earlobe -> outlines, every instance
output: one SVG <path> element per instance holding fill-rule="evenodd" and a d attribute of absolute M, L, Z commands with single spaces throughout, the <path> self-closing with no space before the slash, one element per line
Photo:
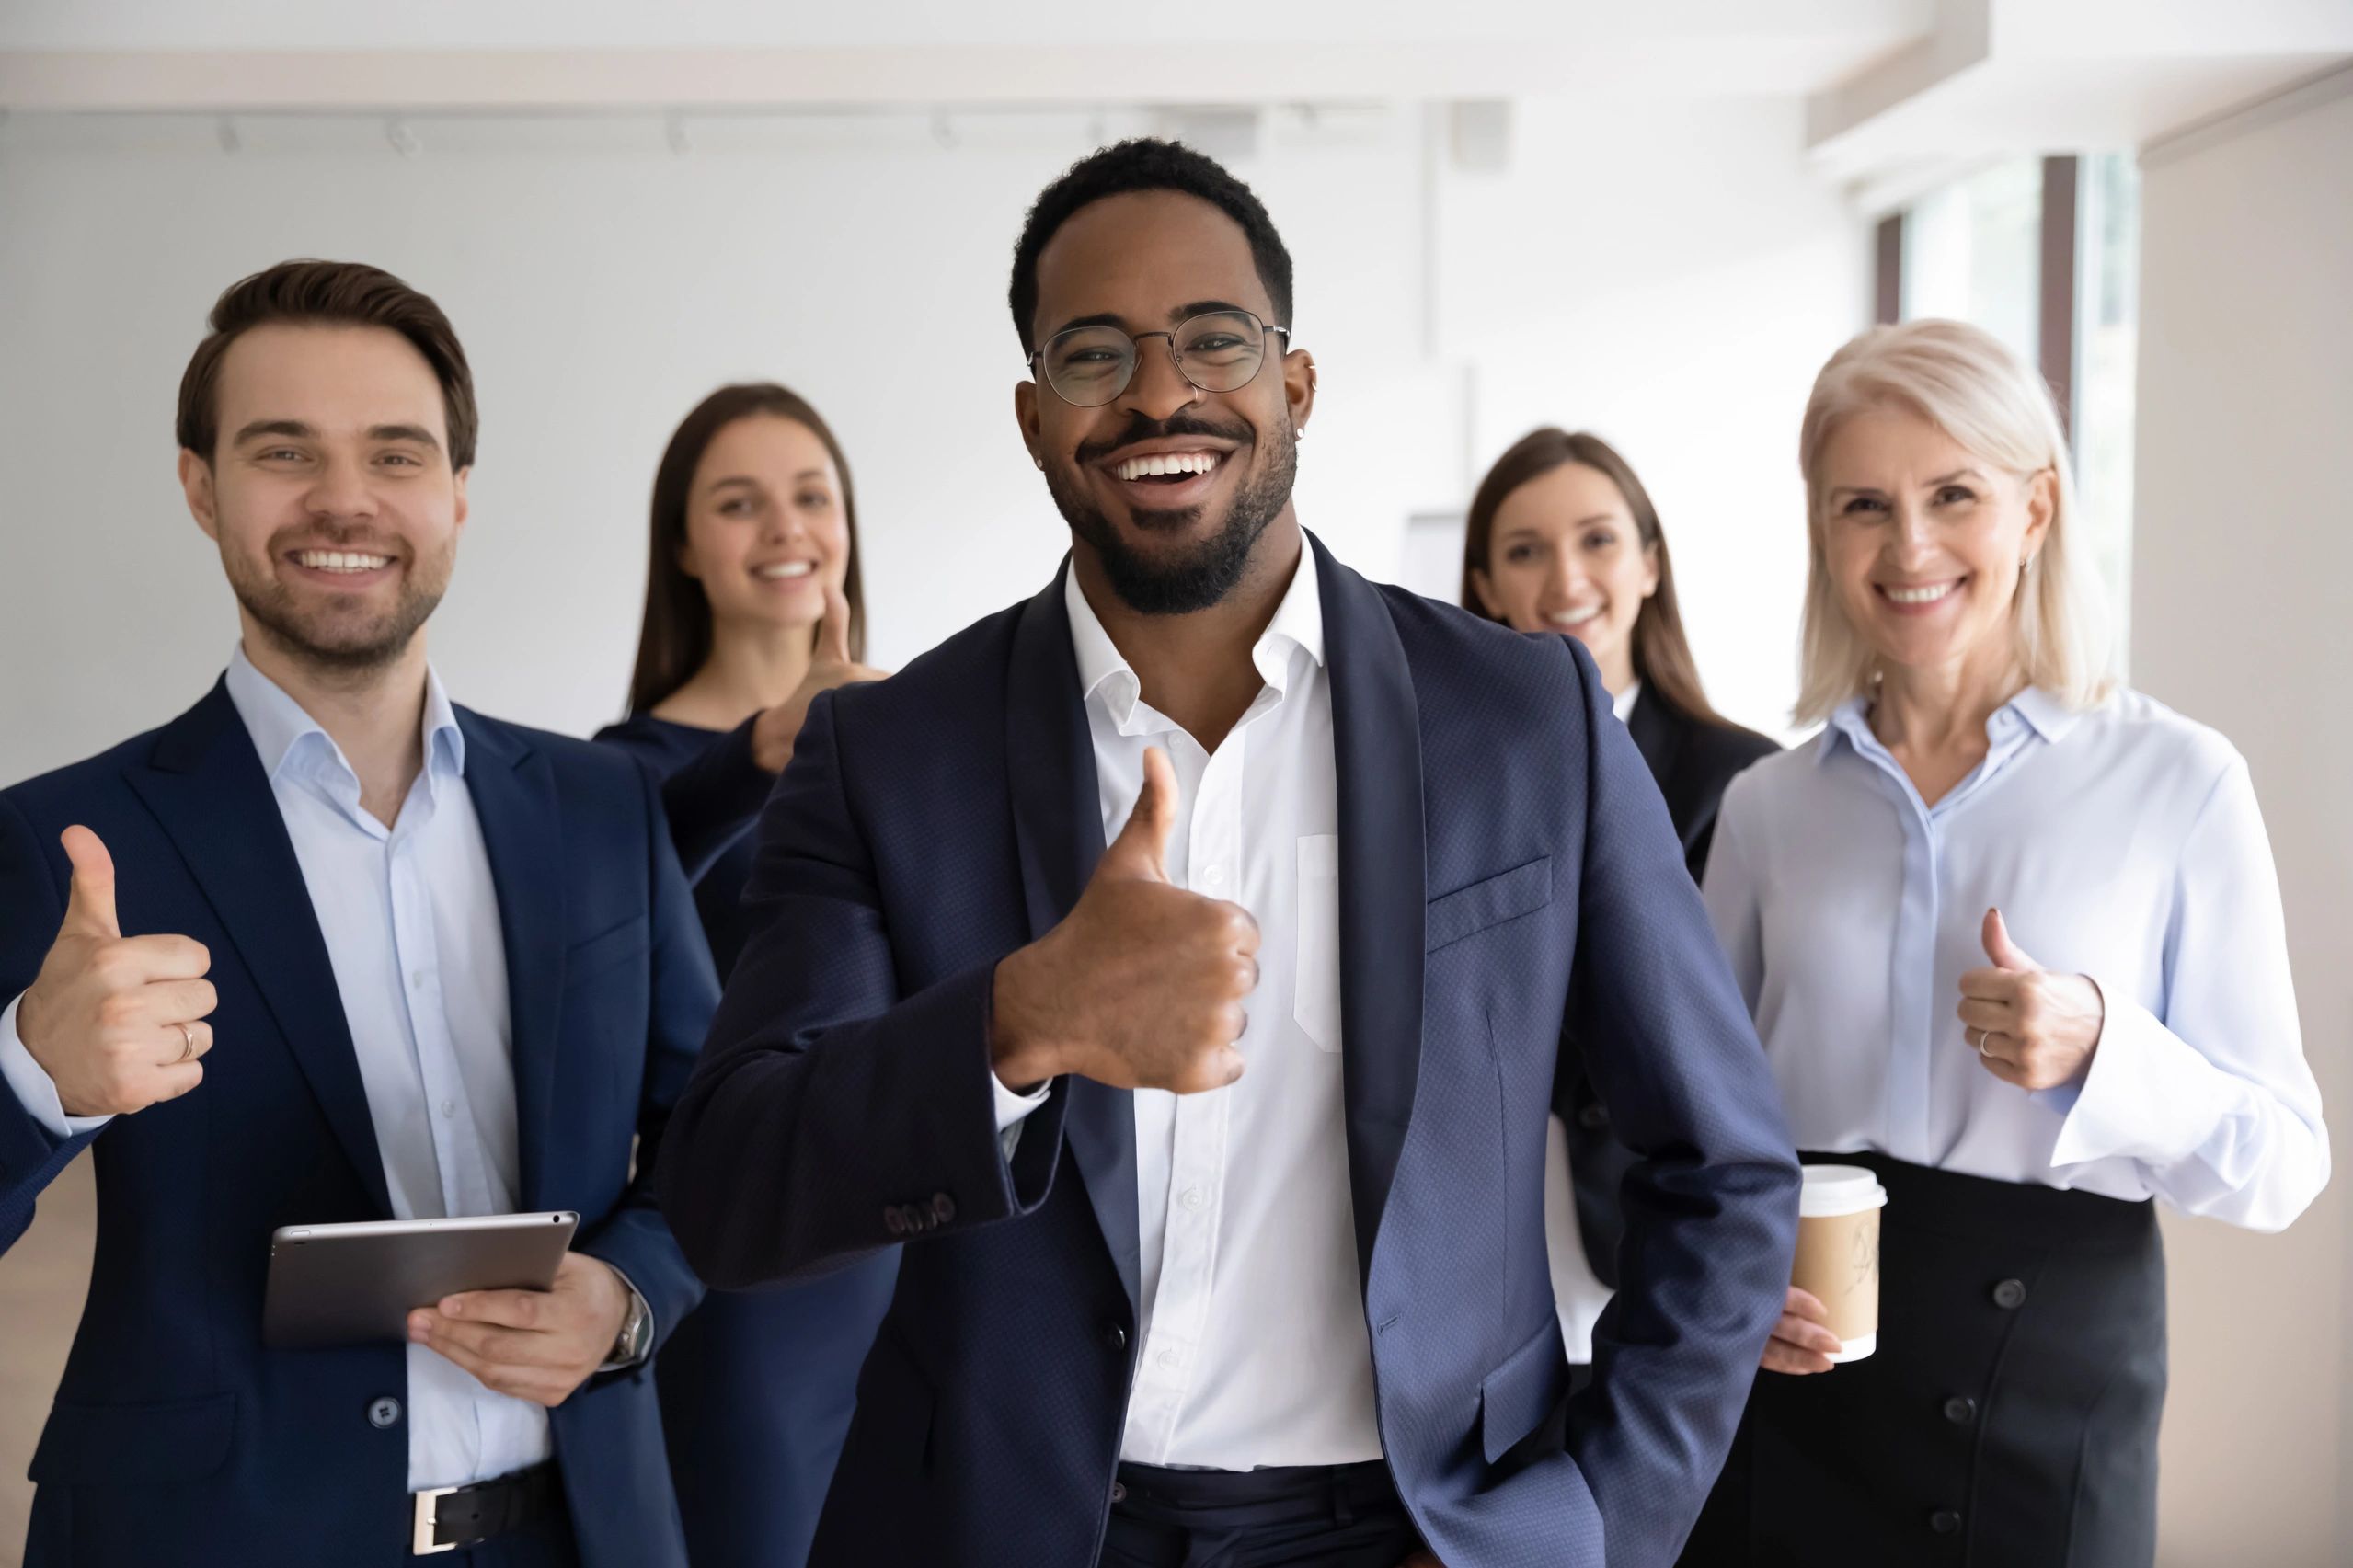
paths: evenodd
<path fill-rule="evenodd" d="M 458 470 L 454 475 L 454 498 L 453 522 L 455 530 L 462 532 L 467 521 L 470 509 L 467 493 L 467 482 L 470 476 L 470 468 Z"/>
<path fill-rule="evenodd" d="M 190 513 L 206 536 L 217 542 L 219 536 L 212 472 L 209 464 L 192 450 L 181 449 L 178 464 L 178 475 Z"/>
<path fill-rule="evenodd" d="M 1016 421 L 1025 446 L 1036 467 L 1043 471 L 1042 441 L 1037 384 L 1033 382 L 1026 380 L 1016 383 L 1014 390 Z"/>
<path fill-rule="evenodd" d="M 2048 531 L 2056 513 L 2057 475 L 2052 469 L 2045 468 L 2035 475 L 2030 482 L 2027 537 L 2030 544 L 2041 539 Z"/>

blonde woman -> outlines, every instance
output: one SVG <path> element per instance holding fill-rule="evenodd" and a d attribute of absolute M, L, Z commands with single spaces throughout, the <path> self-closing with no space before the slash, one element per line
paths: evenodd
<path fill-rule="evenodd" d="M 1885 1186 L 1882 1329 L 1871 1357 L 1833 1367 L 1820 1303 L 1795 1289 L 1767 1346 L 1742 1435 L 1684 1560 L 1690 1563 L 1967 1562 L 2145 1568 L 2153 1556 L 2157 1427 L 2165 1383 L 2164 1272 L 2152 1200 L 2264 1231 L 2287 1226 L 2327 1181 L 2329 1158 L 2318 1093 L 2301 1051 L 2275 874 L 2246 764 L 2224 738 L 2112 682 L 2075 521 L 2064 439 L 2047 389 L 2023 362 L 1982 331 L 1946 321 L 1868 330 L 1834 355 L 1818 378 L 1801 429 L 1810 539 L 1800 721 L 1827 721 L 1812 742 L 1750 768 L 1725 795 L 1704 896 L 1752 1011 L 1800 1150 L 1874 1169 Z"/>

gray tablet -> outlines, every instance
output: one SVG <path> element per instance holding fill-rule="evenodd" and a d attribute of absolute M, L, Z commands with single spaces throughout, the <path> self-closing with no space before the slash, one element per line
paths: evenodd
<path fill-rule="evenodd" d="M 407 1313 L 455 1292 L 497 1288 L 548 1289 L 573 1235 L 579 1216 L 567 1211 L 481 1217 L 293 1226 L 273 1233 L 264 1314 L 264 1342 L 272 1348 L 305 1348 L 407 1341 Z"/>

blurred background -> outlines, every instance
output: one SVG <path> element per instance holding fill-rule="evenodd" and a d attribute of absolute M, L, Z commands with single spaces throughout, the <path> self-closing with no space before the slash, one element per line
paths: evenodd
<path fill-rule="evenodd" d="M 234 604 L 176 486 L 171 417 L 179 372 L 222 287 L 290 255 L 370 260 L 438 298 L 465 340 L 484 408 L 471 525 L 453 592 L 432 624 L 436 663 L 462 702 L 580 734 L 620 715 L 643 589 L 647 493 L 676 419 L 721 381 L 773 377 L 809 395 L 840 433 L 856 476 L 874 662 L 892 667 L 1046 580 L 1067 537 L 1014 432 L 1011 389 L 1025 372 L 1004 296 L 1025 205 L 1062 167 L 1108 139 L 1173 134 L 1227 162 L 1262 195 L 1297 258 L 1296 341 L 1321 363 L 1320 415 L 1299 473 L 1302 518 L 1360 570 L 1452 598 L 1469 491 L 1502 448 L 1541 422 L 1603 434 L 1642 474 L 1672 539 L 1687 625 L 1716 706 L 1787 738 L 1804 555 L 1796 426 L 1820 361 L 1871 321 L 1953 315 L 1993 329 L 2041 364 L 2069 416 L 2093 535 L 2134 684 L 2228 733 L 2251 760 L 2282 876 L 2309 1056 L 2341 1121 L 2353 1082 L 2353 506 L 2343 469 L 2353 390 L 2353 0 L 1301 0 L 1145 11 L 1050 0 L 817 6 L 744 0 L 418 0 L 392 8 L 299 0 L 0 0 L 0 780 L 57 766 L 170 717 L 212 683 L 235 635 Z M 2164 1448 L 2162 1562 L 2353 1562 L 2353 1213 L 2338 1186 L 2278 1238 L 2168 1219 L 2174 1374 Z M 85 1172 L 52 1189 L 34 1230 L 0 1261 L 0 1563 L 22 1540 L 28 1459 L 79 1310 L 93 1206 Z"/>

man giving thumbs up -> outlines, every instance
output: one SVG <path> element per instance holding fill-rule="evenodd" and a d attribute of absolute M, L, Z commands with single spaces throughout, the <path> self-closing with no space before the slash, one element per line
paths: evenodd
<path fill-rule="evenodd" d="M 901 1243 L 896 1294 L 859 1377 L 857 1408 L 818 1525 L 809 1568 L 1107 1568 L 1280 1561 L 1337 1568 L 1462 1568 L 1532 1560 L 1598 1568 L 1671 1559 L 1722 1460 L 1787 1283 L 1798 1176 L 1767 1070 L 1656 788 L 1590 661 L 1566 637 L 1527 638 L 1355 574 L 1303 528 L 1292 492 L 1319 376 L 1294 331 L 1291 265 L 1269 213 L 1234 175 L 1187 146 L 1141 139 L 1093 154 L 1040 194 L 1016 252 L 1009 302 L 1028 372 L 1011 390 L 1016 432 L 1070 537 L 1065 566 L 1037 595 L 949 638 L 887 680 L 818 693 L 764 811 L 744 906 L 755 922 L 667 1134 L 656 1185 L 686 1255 L 720 1289 L 818 1275 Z M 1544 1248 L 1544 1150 L 1567 1039 L 1626 1146 L 1624 1264 L 1591 1391 L 1573 1399 Z"/>

